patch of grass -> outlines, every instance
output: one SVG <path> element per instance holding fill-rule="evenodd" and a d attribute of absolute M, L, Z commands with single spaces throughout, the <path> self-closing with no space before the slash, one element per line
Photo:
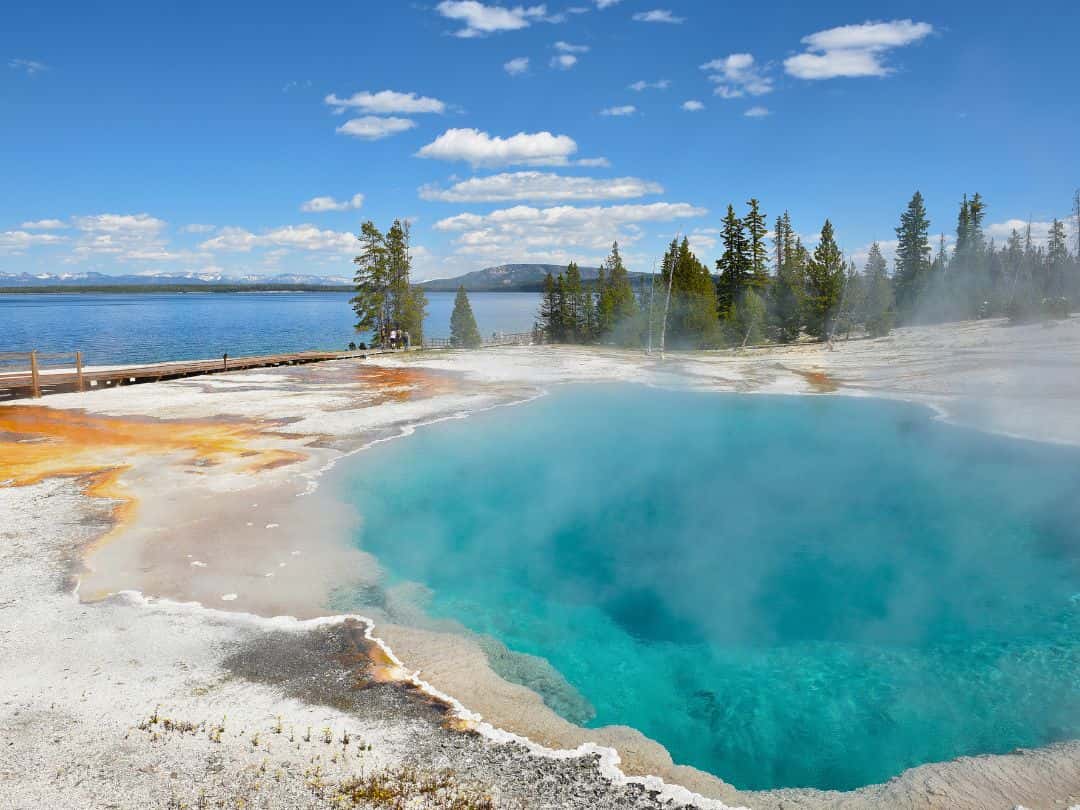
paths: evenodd
<path fill-rule="evenodd" d="M 476 790 L 464 788 L 458 784 L 452 772 L 425 773 L 412 768 L 401 768 L 368 775 L 353 777 L 331 788 L 327 797 L 332 805 L 346 807 L 376 806 L 402 810 L 416 806 L 440 807 L 449 810 L 494 810 L 496 805 L 490 797 Z"/>

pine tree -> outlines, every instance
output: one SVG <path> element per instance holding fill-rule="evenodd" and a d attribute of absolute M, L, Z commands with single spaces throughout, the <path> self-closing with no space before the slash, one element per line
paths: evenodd
<path fill-rule="evenodd" d="M 388 339 L 389 327 L 388 294 L 388 272 L 386 254 L 385 238 L 372 221 L 362 223 L 359 239 L 361 243 L 361 253 L 353 260 L 356 267 L 354 282 L 356 293 L 350 303 L 357 316 L 356 331 L 370 333 L 372 346 L 383 346 Z"/>
<path fill-rule="evenodd" d="M 1053 298 L 1061 298 L 1066 296 L 1066 279 L 1070 256 L 1068 251 L 1064 224 L 1055 218 L 1052 223 L 1048 238 L 1048 242 L 1046 259 L 1047 265 L 1047 287 L 1045 291 L 1045 296 Z"/>
<path fill-rule="evenodd" d="M 720 316 L 725 319 L 732 317 L 734 307 L 750 279 L 752 264 L 750 253 L 750 243 L 746 236 L 744 222 L 736 216 L 733 206 L 729 205 L 722 224 L 721 237 L 724 247 L 724 253 L 715 263 L 720 276 L 717 288 Z"/>
<path fill-rule="evenodd" d="M 750 209 L 744 220 L 748 241 L 748 250 L 750 266 L 750 286 L 762 291 L 769 284 L 768 261 L 768 252 L 765 242 L 767 231 L 766 217 L 760 210 L 760 202 L 755 198 L 751 198 L 747 203 Z"/>
<path fill-rule="evenodd" d="M 604 340 L 611 332 L 614 326 L 614 302 L 612 298 L 611 291 L 604 265 L 598 269 L 597 288 L 596 311 L 595 321 L 598 339 Z"/>
<path fill-rule="evenodd" d="M 560 304 L 557 292 L 555 279 L 549 271 L 545 276 L 544 281 L 543 291 L 537 324 L 544 341 L 548 343 L 555 343 L 559 341 L 561 319 Z"/>
<path fill-rule="evenodd" d="M 452 346 L 462 348 L 477 348 L 483 343 L 464 285 L 459 285 L 450 321 L 450 341 Z"/>
<path fill-rule="evenodd" d="M 681 243 L 672 242 L 662 264 L 662 271 L 657 288 L 657 295 L 666 294 L 670 277 L 671 289 L 671 299 L 668 311 L 666 334 L 666 342 L 669 347 L 694 347 L 701 348 L 715 345 L 718 338 L 717 302 L 715 285 L 707 269 L 690 250 L 688 240 L 684 237 Z"/>
<path fill-rule="evenodd" d="M 575 343 L 587 343 L 591 338 L 589 331 L 589 326 L 591 319 L 589 312 L 591 302 L 589 293 L 584 289 L 579 268 L 575 262 L 571 262 L 568 266 L 565 275 L 564 299 L 565 303 L 563 328 L 566 342 Z"/>
<path fill-rule="evenodd" d="M 805 301 L 805 319 L 807 332 L 822 340 L 831 340 L 835 320 L 843 289 L 845 275 L 845 266 L 841 252 L 835 241 L 833 225 L 826 219 L 821 232 L 819 242 L 807 267 L 807 295 Z"/>
<path fill-rule="evenodd" d="M 870 337 L 881 337 L 890 333 L 892 325 L 893 289 L 887 274 L 887 264 L 881 253 L 878 243 L 874 242 L 871 247 L 865 268 L 865 285 L 866 293 L 863 306 L 863 322 Z"/>
<path fill-rule="evenodd" d="M 987 313 L 990 306 L 989 264 L 982 224 L 986 207 L 980 194 L 976 193 L 971 199 L 965 194 L 962 200 L 957 222 L 957 240 L 950 268 L 950 282 L 946 291 L 946 298 L 951 310 L 946 314 L 950 318 L 968 318 Z"/>
<path fill-rule="evenodd" d="M 801 331 L 805 292 L 805 271 L 807 260 L 806 252 L 793 229 L 789 215 L 786 211 L 782 216 L 777 218 L 774 238 L 776 262 L 776 277 L 768 291 L 769 328 L 778 341 L 788 343 L 797 340 Z"/>
<path fill-rule="evenodd" d="M 408 221 L 395 220 L 385 237 L 388 283 L 389 327 L 408 334 L 411 342 L 423 343 L 423 325 L 426 315 L 427 299 L 423 289 L 411 285 L 411 264 L 410 229 Z"/>
<path fill-rule="evenodd" d="M 599 272 L 595 340 L 613 340 L 621 345 L 637 345 L 640 341 L 640 324 L 638 320 L 638 304 L 630 281 L 629 274 L 623 263 L 617 242 L 615 242 L 609 255 L 605 260 Z"/>
<path fill-rule="evenodd" d="M 898 240 L 895 262 L 896 268 L 895 277 L 897 307 L 904 321 L 909 322 L 915 317 L 921 296 L 928 280 L 931 253 L 928 237 L 930 225 L 921 193 L 916 191 L 901 218 L 900 226 L 895 229 Z"/>

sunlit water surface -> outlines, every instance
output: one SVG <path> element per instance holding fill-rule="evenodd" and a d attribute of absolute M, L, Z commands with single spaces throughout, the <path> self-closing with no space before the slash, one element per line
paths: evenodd
<path fill-rule="evenodd" d="M 355 319 L 347 292 L 255 292 L 247 293 L 166 293 L 144 294 L 93 293 L 0 295 L 0 352 L 37 350 L 50 353 L 82 351 L 88 364 L 134 363 L 219 357 L 225 353 L 235 356 L 318 350 L 341 350 L 368 337 L 354 330 Z M 530 331 L 536 316 L 540 296 L 532 293 L 472 293 L 470 299 L 481 333 Z M 448 337 L 454 293 L 428 292 L 427 337 Z"/>
<path fill-rule="evenodd" d="M 935 422 L 924 409 L 889 402 L 827 397 L 779 398 L 683 393 L 632 387 L 566 388 L 536 402 L 436 425 L 358 455 L 341 480 L 365 520 L 356 542 L 376 555 L 387 572 L 387 590 L 346 595 L 357 607 L 427 590 L 426 612 L 551 663 L 569 687 L 524 656 L 493 659 L 504 676 L 538 689 L 550 706 L 576 723 L 631 725 L 667 746 L 676 761 L 711 771 L 742 789 L 799 786 L 845 789 L 885 780 L 911 766 L 975 753 L 998 752 L 1080 736 L 1080 453 L 1072 449 L 1007 440 Z"/>

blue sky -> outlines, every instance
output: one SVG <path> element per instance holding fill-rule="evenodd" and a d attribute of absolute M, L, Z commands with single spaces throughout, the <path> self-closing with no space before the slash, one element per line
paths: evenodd
<path fill-rule="evenodd" d="M 386 226 L 396 217 L 412 219 L 418 277 L 446 276 L 511 261 L 596 262 L 617 237 L 634 269 L 647 269 L 675 231 L 689 233 L 700 258 L 712 264 L 719 252 L 715 231 L 727 205 L 758 197 L 770 219 L 788 208 L 798 231 L 809 236 L 830 216 L 844 249 L 859 260 L 872 240 L 890 240 L 901 209 L 917 187 L 927 199 L 934 231 L 952 231 L 960 195 L 979 190 L 988 201 L 992 236 L 1030 218 L 1038 235 L 1050 218 L 1067 216 L 1080 173 L 1076 144 L 1080 110 L 1076 60 L 1080 4 L 1051 0 L 1018 14 L 1015 5 L 965 2 L 724 3 L 681 0 L 589 0 L 504 6 L 472 0 L 433 2 L 42 3 L 6 7 L 0 32 L 0 170 L 0 272 L 213 273 L 350 275 L 353 236 L 364 218 Z"/>

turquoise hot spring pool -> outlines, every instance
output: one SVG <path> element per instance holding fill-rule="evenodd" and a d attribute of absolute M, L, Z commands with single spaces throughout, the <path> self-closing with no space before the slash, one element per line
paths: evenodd
<path fill-rule="evenodd" d="M 538 690 L 552 709 L 580 725 L 628 724 L 663 744 L 677 762 L 706 770 L 743 789 L 798 787 L 845 789 L 883 781 L 914 765 L 978 753 L 999 753 L 1080 736 L 1080 450 L 1008 439 L 942 423 L 921 406 L 836 396 L 778 397 L 692 393 L 631 386 L 564 387 L 536 401 L 425 427 L 355 456 L 336 483 L 363 517 L 354 542 L 376 556 L 384 572 L 382 587 L 344 595 L 353 607 L 386 603 L 386 592 L 406 584 L 427 617 L 455 620 L 467 632 L 527 655 L 493 658 L 501 675 Z M 561 679 L 537 671 L 534 656 L 547 661 Z"/>

